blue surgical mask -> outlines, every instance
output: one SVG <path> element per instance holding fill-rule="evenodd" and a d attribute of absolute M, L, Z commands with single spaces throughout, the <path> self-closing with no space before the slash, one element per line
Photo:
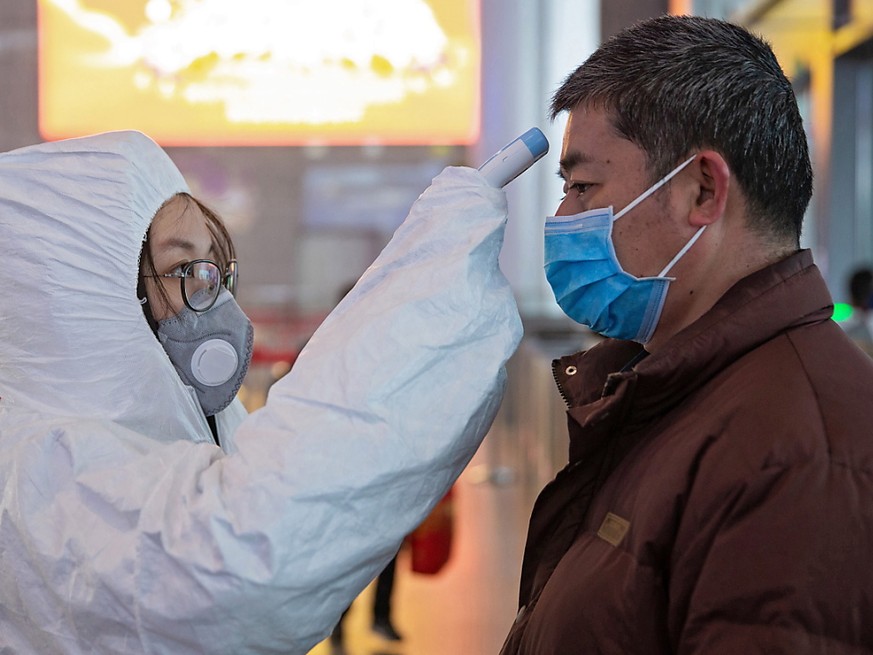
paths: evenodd
<path fill-rule="evenodd" d="M 623 270 L 617 258 L 612 238 L 613 224 L 656 191 L 692 161 L 692 156 L 644 192 L 615 216 L 611 207 L 594 209 L 570 216 L 555 216 L 547 218 L 545 226 L 545 272 L 558 304 L 569 317 L 604 336 L 646 343 L 652 338 L 661 315 L 671 278 L 666 275 L 703 233 L 703 225 L 656 277 L 637 278 Z"/>

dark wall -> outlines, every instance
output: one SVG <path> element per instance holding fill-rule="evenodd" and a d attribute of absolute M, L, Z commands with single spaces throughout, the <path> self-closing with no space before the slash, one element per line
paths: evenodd
<path fill-rule="evenodd" d="M 605 40 L 622 29 L 640 20 L 661 15 L 667 13 L 669 0 L 601 0 L 601 31 L 602 39 Z"/>
<path fill-rule="evenodd" d="M 37 50 L 36 27 L 36 0 L 0 0 L 0 152 L 34 143 L 39 140 L 37 121 Z"/>

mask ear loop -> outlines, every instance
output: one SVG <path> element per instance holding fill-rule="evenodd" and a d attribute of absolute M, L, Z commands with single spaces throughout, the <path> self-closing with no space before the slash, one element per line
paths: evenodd
<path fill-rule="evenodd" d="M 150 307 L 150 303 L 148 303 L 144 280 L 139 277 L 137 284 L 137 296 L 140 300 L 143 312 L 147 322 L 153 333 L 157 336 L 157 330 L 158 326 Z"/>
<path fill-rule="evenodd" d="M 663 186 L 696 158 L 695 154 L 675 168 L 663 178 L 639 196 L 613 217 L 613 222 L 617 220 L 634 208 L 654 193 Z M 672 268 L 687 252 L 701 236 L 706 226 L 702 226 L 695 234 L 658 275 L 657 277 L 664 277 Z"/>
<path fill-rule="evenodd" d="M 696 158 L 696 154 L 691 157 L 675 168 L 663 178 L 639 196 L 614 216 L 613 221 L 617 220 L 641 203 L 664 185 L 682 170 Z"/>
<path fill-rule="evenodd" d="M 700 237 L 707 226 L 705 225 L 700 227 L 697 231 L 681 250 L 676 255 L 658 275 L 657 277 L 665 277 L 675 264 L 681 259 Z"/>

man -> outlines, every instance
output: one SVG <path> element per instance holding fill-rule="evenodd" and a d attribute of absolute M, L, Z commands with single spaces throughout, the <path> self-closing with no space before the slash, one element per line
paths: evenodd
<path fill-rule="evenodd" d="M 831 319 L 832 301 L 809 252 L 797 249 L 802 218 L 811 195 L 811 174 L 805 137 L 792 89 L 768 46 L 739 27 L 707 18 L 663 17 L 635 25 L 603 45 L 556 91 L 552 113 L 570 112 L 560 161 L 566 196 L 546 228 L 546 272 L 560 305 L 570 316 L 610 338 L 590 350 L 555 361 L 556 380 L 568 404 L 570 462 L 542 492 L 533 511 L 522 570 L 519 613 L 503 648 L 503 654 L 632 653 L 854 653 L 873 648 L 873 437 L 873 366 Z"/>

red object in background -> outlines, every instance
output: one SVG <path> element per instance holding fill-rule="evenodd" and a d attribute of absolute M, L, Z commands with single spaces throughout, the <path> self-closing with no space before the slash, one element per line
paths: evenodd
<path fill-rule="evenodd" d="M 251 363 L 253 366 L 285 363 L 290 368 L 294 363 L 301 350 L 311 336 L 323 321 L 326 315 L 322 312 L 307 314 L 300 314 L 289 308 L 281 309 L 269 309 L 245 306 L 244 310 L 254 325 L 255 336 Z"/>
<path fill-rule="evenodd" d="M 253 348 L 252 358 L 250 364 L 253 365 L 266 364 L 264 365 L 274 364 L 278 362 L 286 362 L 290 368 L 294 363 L 299 353 L 299 350 L 271 350 L 264 348 L 256 347 Z"/>
<path fill-rule="evenodd" d="M 410 534 L 407 539 L 410 546 L 412 571 L 416 573 L 432 575 L 439 573 L 450 559 L 453 534 L 454 511 L 453 504 L 453 492 L 451 488 L 448 493 L 441 499 L 421 525 Z"/>

